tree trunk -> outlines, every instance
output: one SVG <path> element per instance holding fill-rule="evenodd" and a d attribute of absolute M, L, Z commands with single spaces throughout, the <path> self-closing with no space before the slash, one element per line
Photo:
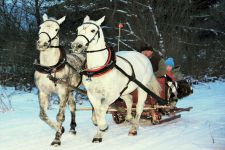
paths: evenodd
<path fill-rule="evenodd" d="M 35 16 L 37 25 L 38 27 L 41 23 L 41 19 L 40 10 L 39 0 L 35 0 Z"/>

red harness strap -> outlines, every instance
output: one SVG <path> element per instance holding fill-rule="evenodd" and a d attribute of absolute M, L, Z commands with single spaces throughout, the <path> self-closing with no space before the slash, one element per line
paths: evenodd
<path fill-rule="evenodd" d="M 103 75 L 111 71 L 112 71 L 113 67 L 114 69 L 115 59 L 115 54 L 116 53 L 112 52 L 109 48 L 107 49 L 109 54 L 108 53 L 108 57 L 106 63 L 102 66 L 98 68 L 94 69 L 83 69 L 86 70 L 81 73 L 84 75 L 86 75 L 90 77 L 98 77 Z"/>

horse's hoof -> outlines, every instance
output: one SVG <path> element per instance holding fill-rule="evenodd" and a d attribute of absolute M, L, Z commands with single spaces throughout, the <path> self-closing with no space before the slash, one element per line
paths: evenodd
<path fill-rule="evenodd" d="M 71 128 L 69 132 L 74 135 L 76 135 L 76 130 L 72 129 Z"/>
<path fill-rule="evenodd" d="M 137 135 L 137 131 L 130 131 L 128 135 L 131 136 L 136 136 Z"/>
<path fill-rule="evenodd" d="M 98 143 L 102 142 L 102 138 L 93 138 L 92 143 Z"/>
<path fill-rule="evenodd" d="M 158 125 L 160 123 L 157 121 L 151 123 L 154 125 Z"/>
<path fill-rule="evenodd" d="M 61 141 L 59 140 L 54 140 L 51 144 L 51 145 L 56 147 L 61 145 Z"/>
<path fill-rule="evenodd" d="M 160 122 L 157 120 L 153 121 L 152 122 L 153 125 L 158 125 Z"/>

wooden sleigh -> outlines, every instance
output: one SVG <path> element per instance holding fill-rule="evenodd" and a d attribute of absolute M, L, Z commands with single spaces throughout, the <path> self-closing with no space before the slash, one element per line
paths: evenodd
<path fill-rule="evenodd" d="M 151 121 L 153 125 L 160 124 L 174 120 L 180 118 L 181 116 L 180 112 L 186 111 L 190 111 L 192 108 L 193 107 L 182 108 L 178 108 L 170 105 L 169 101 L 165 99 L 167 99 L 167 94 L 168 88 L 166 85 L 167 79 L 163 77 L 164 78 L 158 78 L 158 80 L 160 84 L 162 89 L 160 97 L 166 101 L 168 101 L 168 104 L 164 105 L 159 105 L 155 102 L 157 101 L 149 95 L 145 103 L 144 110 L 141 116 L 141 119 L 151 120 Z M 126 106 L 125 102 L 121 99 L 118 99 L 112 104 L 108 111 L 108 113 L 111 113 L 114 121 L 117 124 L 123 123 L 125 121 L 126 113 Z M 132 115 L 135 116 L 136 107 L 137 101 L 137 92 L 135 89 L 135 91 L 131 93 L 133 97 Z"/>
<path fill-rule="evenodd" d="M 149 120 L 151 121 L 151 125 L 155 125 L 160 124 L 171 121 L 182 117 L 180 113 L 185 111 L 189 111 L 194 107 L 179 108 L 175 106 L 175 107 L 170 105 L 169 101 L 167 99 L 168 88 L 166 84 L 167 80 L 167 78 L 163 77 L 164 78 L 159 78 L 157 79 L 160 84 L 162 89 L 160 98 L 167 102 L 165 105 L 158 105 L 155 99 L 148 95 L 145 104 L 141 117 L 141 119 Z M 125 102 L 121 99 L 117 99 L 114 103 L 110 105 L 110 107 L 107 112 L 111 114 L 113 119 L 116 124 L 120 124 L 124 122 L 125 121 L 126 113 L 126 106 Z M 187 90 L 178 88 L 178 93 L 181 92 L 183 96 L 178 96 L 178 98 L 181 98 L 189 95 L 194 92 L 193 91 L 190 84 L 189 86 L 188 83 L 185 85 L 188 85 Z M 131 93 L 133 98 L 132 115 L 135 116 L 136 106 L 138 97 L 137 92 L 136 90 Z M 87 110 L 92 110 L 92 108 L 79 108 L 76 110 L 82 110 L 80 111 Z M 78 92 L 79 92 L 86 95 L 86 91 L 84 91 L 79 89 Z M 186 82 L 185 80 L 180 82 L 182 83 L 180 84 L 185 84 L 182 82 Z"/>

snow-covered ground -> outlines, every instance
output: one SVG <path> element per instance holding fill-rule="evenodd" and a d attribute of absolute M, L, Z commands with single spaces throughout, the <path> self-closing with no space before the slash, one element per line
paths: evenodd
<path fill-rule="evenodd" d="M 62 144 L 60 147 L 52 147 L 50 144 L 54 138 L 55 132 L 39 119 L 39 108 L 37 95 L 33 93 L 28 93 L 16 91 L 11 97 L 12 103 L 14 110 L 6 113 L 0 113 L 0 150 L 76 150 L 82 149 L 89 150 L 122 150 L 126 149 L 131 150 L 151 149 L 158 150 L 225 150 L 225 82 L 216 82 L 203 85 L 198 85 L 194 87 L 194 94 L 179 101 L 178 106 L 183 107 L 193 106 L 192 112 L 183 112 L 181 118 L 165 124 L 152 126 L 141 124 L 137 136 L 133 137 L 128 136 L 128 132 L 130 127 L 129 123 L 118 125 L 113 122 L 110 114 L 106 116 L 109 124 L 109 129 L 103 137 L 103 143 L 91 143 L 93 137 L 96 131 L 95 127 L 92 123 L 90 118 L 91 116 L 91 111 L 80 111 L 76 113 L 77 117 L 77 136 L 72 135 L 68 132 L 70 121 L 70 114 L 68 108 L 66 114 L 66 120 L 64 124 L 66 131 L 63 135 L 61 140 Z M 48 111 L 50 116 L 55 119 L 57 109 L 52 109 Z M 13 89 L 8 88 L 7 93 L 11 93 Z M 83 107 L 83 105 L 78 105 L 78 107 Z M 84 105 L 89 105 L 88 103 Z"/>

